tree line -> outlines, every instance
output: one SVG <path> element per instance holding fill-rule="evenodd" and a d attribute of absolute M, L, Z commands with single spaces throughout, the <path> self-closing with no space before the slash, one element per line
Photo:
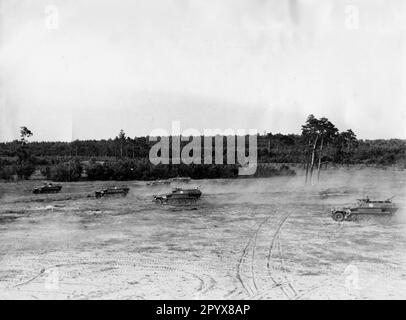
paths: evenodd
<path fill-rule="evenodd" d="M 0 143 L 0 179 L 8 179 L 14 175 L 24 178 L 28 177 L 38 168 L 49 178 L 54 180 L 73 181 L 80 179 L 85 169 L 88 179 L 107 180 L 143 179 L 147 180 L 184 175 L 199 178 L 214 177 L 218 178 L 235 177 L 238 170 L 237 165 L 178 165 L 154 166 L 148 161 L 149 149 L 157 142 L 149 141 L 149 137 L 128 137 L 122 129 L 114 139 L 96 140 L 77 140 L 70 142 L 27 142 L 33 134 L 27 127 L 21 127 L 19 140 L 4 143 Z M 315 172 L 319 178 L 322 167 L 328 164 L 358 164 L 391 166 L 395 165 L 401 168 L 406 168 L 406 141 L 399 139 L 359 140 L 351 129 L 340 132 L 331 121 L 324 117 L 318 119 L 313 115 L 309 115 L 302 127 L 301 134 L 274 134 L 270 133 L 258 134 L 257 139 L 258 163 L 288 163 L 302 164 L 306 172 L 306 181 L 310 182 Z M 261 167 L 261 175 L 266 176 L 282 174 L 293 174 L 289 171 L 278 172 L 277 168 Z M 227 153 L 227 137 L 222 137 L 224 157 Z M 181 141 L 181 148 L 189 142 Z"/>

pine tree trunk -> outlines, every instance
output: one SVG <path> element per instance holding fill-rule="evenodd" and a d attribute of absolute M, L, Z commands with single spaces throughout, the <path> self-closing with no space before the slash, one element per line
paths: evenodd
<path fill-rule="evenodd" d="M 312 153 L 311 162 L 310 173 L 310 177 L 309 182 L 311 182 L 312 176 L 313 171 L 314 167 L 315 152 L 317 144 L 318 138 L 319 136 L 317 135 L 313 146 Z"/>
<path fill-rule="evenodd" d="M 308 146 L 306 150 L 306 156 L 305 154 L 306 160 L 306 174 L 305 183 L 307 183 L 309 170 L 310 158 L 310 148 L 311 144 L 310 143 L 310 139 L 309 142 Z"/>
<path fill-rule="evenodd" d="M 322 157 L 323 143 L 324 137 L 322 136 L 320 147 L 319 154 L 318 169 L 317 179 L 319 182 L 320 173 L 321 161 Z"/>
<path fill-rule="evenodd" d="M 271 141 L 269 137 L 267 146 L 268 156 L 269 156 L 271 152 Z"/>

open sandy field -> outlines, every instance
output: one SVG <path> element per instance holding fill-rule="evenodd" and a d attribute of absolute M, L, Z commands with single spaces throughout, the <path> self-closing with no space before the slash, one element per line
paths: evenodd
<path fill-rule="evenodd" d="M 211 180 L 192 181 L 190 185 L 200 185 L 203 195 L 200 203 L 190 206 L 172 206 L 155 204 L 151 200 L 153 194 L 169 191 L 169 186 L 146 186 L 144 182 L 129 182 L 131 189 L 127 197 L 94 199 L 93 190 L 114 183 L 98 182 L 63 183 L 62 193 L 47 195 L 33 195 L 30 191 L 38 182 L 0 183 L 0 298 L 7 299 L 268 299 L 406 299 L 406 212 L 402 208 L 392 217 L 366 217 L 355 222 L 336 223 L 330 216 L 330 207 L 355 202 L 357 198 L 367 195 L 371 198 L 396 196 L 395 202 L 405 208 L 406 172 L 374 169 L 352 170 L 341 169 L 322 173 L 322 182 L 313 186 L 305 186 L 303 176 L 261 179 Z M 328 197 L 320 197 L 319 192 L 334 187 L 338 192 Z"/>

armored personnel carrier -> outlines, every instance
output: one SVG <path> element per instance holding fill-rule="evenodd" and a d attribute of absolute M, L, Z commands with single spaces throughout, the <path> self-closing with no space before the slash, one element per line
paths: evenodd
<path fill-rule="evenodd" d="M 357 190 L 352 188 L 344 187 L 340 187 L 338 188 L 328 188 L 323 190 L 319 192 L 319 196 L 322 198 L 335 197 L 339 197 L 348 196 L 357 192 Z"/>
<path fill-rule="evenodd" d="M 171 181 L 175 183 L 188 183 L 192 180 L 191 179 L 190 177 L 183 177 L 177 176 L 179 177 L 172 178 Z"/>
<path fill-rule="evenodd" d="M 119 187 L 115 186 L 113 187 L 109 187 L 95 192 L 95 194 L 96 198 L 100 198 L 109 195 L 121 195 L 125 196 L 129 192 L 129 188 L 125 186 Z"/>
<path fill-rule="evenodd" d="M 151 186 L 162 185 L 169 184 L 172 182 L 169 180 L 153 180 L 155 181 L 150 181 L 146 183 L 146 185 Z"/>
<path fill-rule="evenodd" d="M 162 195 L 154 195 L 153 197 L 154 201 L 162 204 L 167 203 L 191 203 L 195 202 L 201 197 L 202 193 L 198 188 L 182 189 L 184 188 L 173 188 L 172 192 Z"/>
<path fill-rule="evenodd" d="M 396 212 L 399 208 L 390 200 L 394 197 L 381 201 L 382 200 L 371 200 L 367 197 L 362 199 L 358 199 L 358 202 L 354 206 L 348 207 L 335 208 L 331 209 L 332 216 L 334 220 L 339 221 L 350 220 L 354 220 L 360 215 L 367 214 L 380 215 L 390 215 Z"/>
<path fill-rule="evenodd" d="M 52 183 L 46 183 L 42 186 L 40 186 L 33 189 L 33 193 L 36 194 L 53 193 L 57 193 L 61 191 L 62 187 L 61 185 L 57 185 Z"/>

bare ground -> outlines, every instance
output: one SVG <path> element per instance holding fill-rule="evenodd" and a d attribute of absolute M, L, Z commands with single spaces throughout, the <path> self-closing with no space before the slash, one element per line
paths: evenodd
<path fill-rule="evenodd" d="M 355 201 L 357 197 L 367 194 L 371 197 L 388 197 L 395 193 L 398 204 L 405 205 L 406 172 L 374 170 L 333 171 L 323 174 L 323 182 L 312 187 L 304 186 L 302 176 L 261 179 L 195 181 L 191 184 L 200 185 L 204 195 L 199 204 L 190 206 L 161 206 L 150 202 L 153 194 L 167 191 L 168 186 L 148 187 L 142 182 L 130 182 L 131 192 L 126 198 L 96 199 L 88 196 L 107 183 L 97 182 L 63 183 L 63 193 L 51 195 L 32 195 L 30 191 L 35 182 L 0 184 L 0 298 L 5 299 L 406 299 L 406 293 L 406 217 L 403 209 L 391 218 L 367 217 L 356 222 L 336 223 L 329 215 L 330 207 Z M 338 189 L 338 195 L 321 198 L 318 192 L 332 187 Z"/>

